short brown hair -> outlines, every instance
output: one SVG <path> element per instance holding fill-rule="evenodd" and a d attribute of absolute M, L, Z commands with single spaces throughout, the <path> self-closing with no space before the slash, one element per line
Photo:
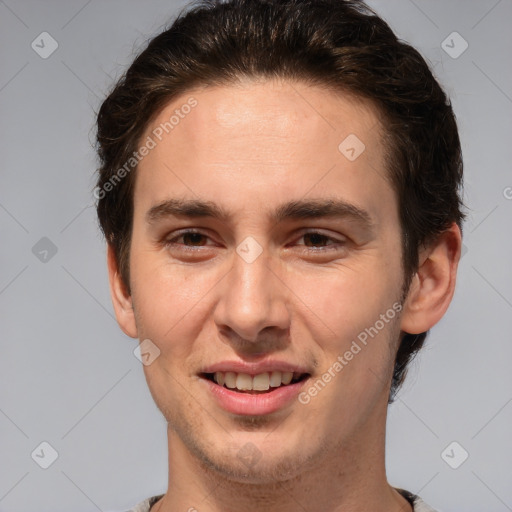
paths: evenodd
<path fill-rule="evenodd" d="M 404 298 L 418 266 L 418 249 L 433 240 L 455 221 L 461 230 L 464 217 L 460 194 L 463 177 L 462 156 L 456 121 L 450 102 L 422 57 L 414 48 L 397 38 L 386 22 L 360 0 L 204 0 L 180 14 L 170 27 L 151 40 L 118 82 L 100 107 L 97 118 L 97 151 L 100 159 L 97 212 L 101 227 L 116 256 L 124 283 L 129 291 L 129 248 L 132 226 L 135 171 L 116 183 L 112 182 L 116 172 L 130 159 L 151 119 L 175 97 L 197 86 L 227 85 L 243 78 L 284 78 L 346 92 L 368 100 L 377 108 L 386 129 L 384 135 L 389 179 L 397 195 L 402 235 L 402 263 L 404 271 Z M 428 332 L 415 335 L 404 333 L 397 353 L 390 395 L 390 403 L 404 379 L 408 363 L 422 346 Z"/>

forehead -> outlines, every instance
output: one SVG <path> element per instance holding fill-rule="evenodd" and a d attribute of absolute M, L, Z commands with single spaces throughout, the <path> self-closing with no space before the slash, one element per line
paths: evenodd
<path fill-rule="evenodd" d="M 261 82 L 248 81 L 232 85 L 209 87 L 188 91 L 167 104 L 151 121 L 143 138 L 151 137 L 156 145 L 138 165 L 135 198 L 142 196 L 145 203 L 165 200 L 168 194 L 210 197 L 232 203 L 233 209 L 237 207 L 234 191 L 244 191 L 249 186 L 260 199 L 252 204 L 257 208 L 272 197 L 277 202 L 302 197 L 314 189 L 315 194 L 333 193 L 333 187 L 349 195 L 357 191 L 360 200 L 369 203 L 379 187 L 387 186 L 381 139 L 382 129 L 376 109 L 368 102 L 351 95 L 301 83 L 269 81 Z M 252 207 L 244 197 L 244 208 Z"/>
<path fill-rule="evenodd" d="M 279 136 L 285 144 L 304 139 L 316 144 L 318 136 L 326 143 L 332 142 L 337 146 L 338 139 L 351 130 L 366 138 L 369 145 L 379 144 L 379 115 L 375 107 L 368 101 L 347 92 L 329 90 L 323 87 L 307 85 L 300 82 L 270 80 L 264 81 L 254 81 L 247 80 L 224 86 L 212 86 L 190 91 L 176 98 L 163 108 L 151 122 L 147 132 L 165 124 L 176 114 L 181 114 L 179 120 L 174 116 L 174 125 L 167 135 L 183 135 L 191 144 L 217 140 L 228 135 L 233 144 L 248 134 L 261 140 Z M 183 115 L 182 110 L 188 111 L 187 102 L 193 97 L 197 102 L 197 106 L 188 114 Z M 215 147 L 209 149 L 214 151 Z"/>

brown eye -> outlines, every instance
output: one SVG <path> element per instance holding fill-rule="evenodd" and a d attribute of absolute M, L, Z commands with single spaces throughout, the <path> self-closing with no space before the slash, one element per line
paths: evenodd
<path fill-rule="evenodd" d="M 303 246 L 307 248 L 311 248 L 314 252 L 316 250 L 320 251 L 335 250 L 341 246 L 345 245 L 345 240 L 339 240 L 320 232 L 316 231 L 311 231 L 302 234 L 301 238 L 304 239 L 304 244 L 297 244 Z"/>
<path fill-rule="evenodd" d="M 207 238 L 206 236 L 200 233 L 196 232 L 187 232 L 182 234 L 179 238 L 183 238 L 184 244 L 184 245 L 188 245 L 187 242 L 188 240 L 192 246 L 203 246 L 200 242 Z"/>
<path fill-rule="evenodd" d="M 305 243 L 306 246 L 310 246 L 323 245 L 329 241 L 329 240 L 333 240 L 333 239 L 325 235 L 316 232 L 312 232 L 310 233 L 306 233 L 303 237 L 305 241 L 310 240 L 311 245 L 307 243 Z"/>
<path fill-rule="evenodd" d="M 194 250 L 194 248 L 199 248 L 208 246 L 209 237 L 205 234 L 201 232 L 193 230 L 187 230 L 181 232 L 177 234 L 175 233 L 169 238 L 165 241 L 165 245 L 170 248 L 175 248 L 185 250 Z"/>

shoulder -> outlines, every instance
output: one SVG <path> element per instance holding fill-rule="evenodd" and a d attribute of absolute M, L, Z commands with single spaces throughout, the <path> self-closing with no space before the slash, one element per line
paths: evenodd
<path fill-rule="evenodd" d="M 408 491 L 401 489 L 395 489 L 403 496 L 412 504 L 415 512 L 437 512 L 437 511 L 424 502 L 419 496 L 413 494 Z"/>
<path fill-rule="evenodd" d="M 150 512 L 151 507 L 161 498 L 165 495 L 163 494 L 159 495 L 157 495 L 150 497 L 139 503 L 129 510 L 126 512 Z"/>

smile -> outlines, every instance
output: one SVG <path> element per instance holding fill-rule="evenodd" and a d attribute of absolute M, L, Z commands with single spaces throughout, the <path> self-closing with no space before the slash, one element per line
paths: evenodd
<path fill-rule="evenodd" d="M 205 378 L 215 382 L 220 386 L 240 392 L 266 392 L 273 388 L 277 388 L 301 381 L 309 374 L 294 372 L 289 372 L 273 371 L 271 372 L 265 372 L 252 376 L 246 373 L 224 372 L 219 372 L 204 374 Z"/>
<path fill-rule="evenodd" d="M 281 410 L 292 405 L 294 402 L 298 402 L 298 396 L 311 376 L 310 374 L 302 371 L 282 371 L 273 370 L 250 373 L 218 370 L 199 374 L 201 382 L 205 383 L 208 392 L 213 401 L 225 411 L 237 415 L 267 415 Z"/>

